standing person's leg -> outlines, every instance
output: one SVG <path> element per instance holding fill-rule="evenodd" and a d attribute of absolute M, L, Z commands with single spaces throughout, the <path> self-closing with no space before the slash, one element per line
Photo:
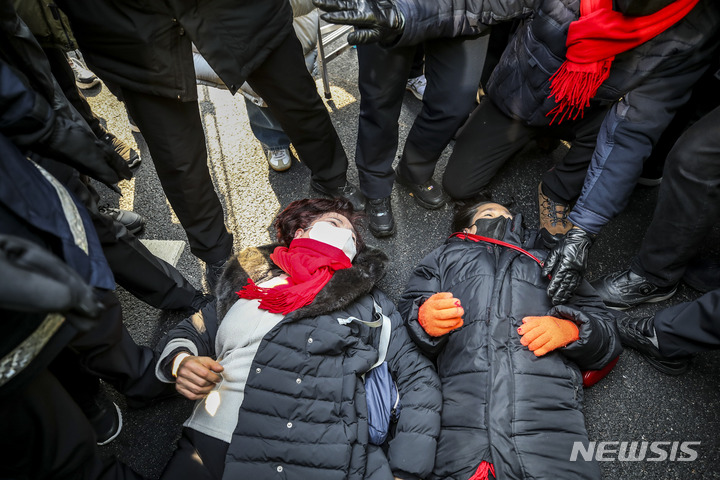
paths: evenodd
<path fill-rule="evenodd" d="M 454 199 L 468 199 L 480 193 L 490 182 L 504 163 L 533 139 L 536 130 L 508 117 L 497 108 L 486 95 L 481 101 L 457 136 L 456 142 L 443 176 L 443 189 Z"/>
<path fill-rule="evenodd" d="M 397 169 L 399 178 L 411 184 L 422 184 L 431 180 L 437 160 L 456 132 L 466 120 L 475 107 L 475 100 L 478 86 L 483 67 L 489 36 L 471 38 L 439 39 L 425 42 L 425 73 L 427 84 L 423 99 L 423 107 L 407 137 L 403 154 Z"/>
<path fill-rule="evenodd" d="M 263 98 L 293 144 L 300 158 L 312 171 L 311 186 L 318 191 L 335 197 L 340 196 L 348 198 L 357 210 L 364 208 L 364 199 L 356 188 L 347 182 L 346 176 L 348 163 L 343 147 L 324 104 L 317 91 L 316 85 L 306 67 L 300 42 L 295 35 L 290 34 L 247 79 L 252 88 Z M 286 80 L 292 78 L 292 83 Z"/>
<path fill-rule="evenodd" d="M 267 107 L 260 107 L 245 97 L 246 108 L 249 122 L 252 132 L 262 145 L 269 164 L 272 169 L 276 171 L 284 171 L 290 168 L 292 160 L 289 151 L 290 141 L 278 122 Z"/>
<path fill-rule="evenodd" d="M 3 427 L 3 433 L 0 437 L 0 478 L 50 478 L 54 479 L 141 480 L 141 476 L 114 458 L 103 459 L 98 450 L 93 430 L 82 412 L 53 375 L 44 369 L 24 387 L 6 398 L 0 398 L 0 423 Z"/>
<path fill-rule="evenodd" d="M 122 89 L 122 95 L 128 110 L 139 127 L 146 141 L 164 191 L 187 235 L 191 251 L 196 256 L 209 264 L 224 262 L 232 252 L 233 238 L 225 226 L 223 208 L 215 191 L 208 167 L 206 145 L 197 102 L 185 102 Z"/>
<path fill-rule="evenodd" d="M 696 255 L 710 231 L 720 218 L 720 106 L 701 119 L 683 134 L 668 156 L 653 218 L 644 238 L 638 255 L 631 264 L 631 270 L 656 286 L 663 287 L 677 284 L 682 277 L 688 262 Z"/>
<path fill-rule="evenodd" d="M 653 321 L 660 352 L 667 357 L 685 357 L 703 351 L 720 348 L 720 290 L 715 290 L 704 295 L 695 301 L 682 303 L 660 311 L 655 316 Z"/>
<path fill-rule="evenodd" d="M 394 180 L 394 172 L 392 166 L 397 150 L 398 142 L 398 121 L 413 53 L 415 47 L 385 49 L 376 44 L 358 45 L 358 86 L 360 93 L 360 111 L 358 123 L 358 136 L 355 157 L 355 161 L 358 169 L 360 189 L 367 198 L 378 199 L 390 196 Z"/>

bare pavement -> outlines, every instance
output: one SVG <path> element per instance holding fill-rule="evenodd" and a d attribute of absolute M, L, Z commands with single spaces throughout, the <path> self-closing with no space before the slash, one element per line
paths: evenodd
<path fill-rule="evenodd" d="M 609 376 L 585 392 L 585 413 L 589 434 L 605 479 L 655 479 L 719 478 L 720 416 L 720 355 L 714 351 L 696 356 L 691 371 L 682 377 L 669 377 L 657 372 L 632 350 L 625 351 Z M 225 209 L 227 226 L 234 233 L 236 250 L 273 241 L 271 223 L 275 215 L 291 201 L 317 195 L 309 188 L 309 170 L 295 160 L 291 170 L 279 174 L 269 169 L 261 147 L 250 131 L 243 98 L 223 90 L 199 85 L 198 97 L 206 135 L 211 174 Z M 143 161 L 134 179 L 121 183 L 122 197 L 99 185 L 104 202 L 112 206 L 134 210 L 149 220 L 142 239 L 153 240 L 160 253 L 172 262 L 195 286 L 203 287 L 203 264 L 190 253 L 185 234 L 166 201 L 142 135 L 131 133 L 123 106 L 102 86 L 86 91 L 94 111 L 106 120 L 108 129 L 138 149 Z M 182 424 L 192 410 L 192 403 L 179 397 L 144 409 L 128 409 L 122 396 L 107 387 L 124 413 L 124 428 L 118 439 L 102 449 L 103 454 L 114 454 L 146 477 L 156 479 L 173 452 Z M 452 211 L 450 206 L 431 212 L 418 207 L 403 187 L 396 185 L 391 198 L 399 233 L 388 239 L 375 239 L 368 233 L 364 236 L 369 245 L 385 250 L 391 260 L 387 274 L 380 286 L 395 300 L 399 298 L 411 269 L 448 235 Z M 626 267 L 639 246 L 652 215 L 658 188 L 638 187 L 626 211 L 605 228 L 592 250 L 588 275 L 589 279 Z M 529 227 L 538 227 L 536 196 L 539 175 L 560 159 L 568 147 L 563 144 L 550 154 L 544 154 L 532 143 L 504 168 L 491 187 L 497 201 L 514 203 L 512 209 L 523 214 Z M 349 178 L 357 184 L 357 171 L 353 163 L 359 110 L 356 51 L 350 50 L 328 64 L 332 95 L 328 108 L 350 160 Z M 182 318 L 177 313 L 156 311 L 118 287 L 126 324 L 136 342 L 153 348 L 160 337 Z M 619 461 L 620 442 L 666 442 L 653 445 L 660 453 L 649 450 L 642 461 Z M 422 103 L 407 92 L 399 123 L 401 145 Z M 673 299 L 631 311 L 632 315 L 647 315 L 673 303 L 695 299 L 700 294 L 682 284 Z M 716 228 L 705 243 L 706 254 L 720 259 L 720 228 Z M 435 173 L 439 182 L 451 148 L 446 150 Z M 681 450 L 682 443 L 698 455 L 693 461 L 679 461 L 693 456 Z"/>

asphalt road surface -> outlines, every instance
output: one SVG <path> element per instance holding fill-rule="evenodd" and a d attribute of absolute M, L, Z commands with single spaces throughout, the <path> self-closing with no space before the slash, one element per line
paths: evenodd
<path fill-rule="evenodd" d="M 625 351 L 609 376 L 585 392 L 586 422 L 590 438 L 607 461 L 600 462 L 605 479 L 661 479 L 720 478 L 719 456 L 720 408 L 719 374 L 720 358 L 714 351 L 696 356 L 690 373 L 678 378 L 658 373 L 633 351 Z M 270 242 L 273 238 L 269 227 L 275 215 L 291 201 L 317 195 L 309 188 L 309 170 L 295 160 L 290 171 L 279 173 L 270 170 L 260 145 L 251 133 L 242 96 L 200 85 L 197 92 L 206 135 L 211 174 L 225 209 L 228 228 L 235 234 L 235 250 Z M 143 161 L 133 180 L 121 183 L 122 198 L 100 185 L 104 203 L 142 213 L 148 222 L 142 239 L 186 241 L 185 234 L 165 199 L 142 134 L 131 134 L 124 109 L 103 85 L 87 92 L 94 111 L 106 120 L 108 129 L 138 149 Z M 129 410 L 123 398 L 107 387 L 124 412 L 124 428 L 120 436 L 102 451 L 116 456 L 149 478 L 158 478 L 173 451 L 182 425 L 192 407 L 191 402 L 178 398 L 141 410 Z M 450 205 L 432 212 L 418 207 L 402 186 L 396 185 L 391 199 L 398 227 L 396 236 L 381 240 L 365 235 L 368 245 L 383 249 L 392 261 L 381 287 L 397 301 L 412 267 L 447 236 L 452 212 Z M 626 211 L 606 227 L 592 249 L 588 277 L 592 279 L 606 273 L 625 268 L 637 250 L 654 210 L 657 188 L 638 187 Z M 529 227 L 537 227 L 537 186 L 540 174 L 564 156 L 566 144 L 547 155 L 531 144 L 503 169 L 491 187 L 498 202 L 512 202 L 512 209 L 523 214 Z M 356 52 L 351 50 L 329 63 L 333 100 L 327 105 L 350 160 L 349 178 L 357 184 L 357 171 L 353 163 L 359 108 Z M 151 346 L 182 317 L 149 307 L 118 287 L 126 324 L 137 343 Z M 656 446 L 668 453 L 666 460 L 623 462 L 617 460 L 617 442 L 668 442 Z M 203 286 L 203 264 L 192 255 L 186 245 L 176 266 L 197 287 Z M 401 146 L 422 103 L 407 92 L 399 123 Z M 636 309 L 630 313 L 644 316 L 671 304 L 696 298 L 700 294 L 682 284 L 674 298 L 668 301 Z M 672 455 L 673 442 L 698 442 L 689 446 L 698 453 L 695 461 L 676 461 L 687 454 Z M 720 230 L 716 228 L 701 253 L 720 258 Z M 451 146 L 439 161 L 435 178 L 440 181 Z M 647 457 L 663 457 L 648 451 Z"/>

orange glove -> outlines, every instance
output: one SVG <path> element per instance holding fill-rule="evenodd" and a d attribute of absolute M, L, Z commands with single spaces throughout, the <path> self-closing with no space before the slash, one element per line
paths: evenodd
<path fill-rule="evenodd" d="M 431 336 L 436 337 L 444 335 L 462 326 L 463 322 L 462 316 L 464 312 L 459 299 L 455 298 L 451 292 L 441 292 L 433 295 L 419 308 L 418 317 L 418 321 L 425 331 Z"/>
<path fill-rule="evenodd" d="M 521 336 L 521 341 L 522 345 L 527 346 L 535 355 L 539 357 L 560 347 L 565 346 L 579 339 L 579 330 L 575 323 L 569 320 L 548 316 L 542 316 L 540 317 L 527 317 L 523 318 L 523 325 L 518 328 L 518 332 Z"/>

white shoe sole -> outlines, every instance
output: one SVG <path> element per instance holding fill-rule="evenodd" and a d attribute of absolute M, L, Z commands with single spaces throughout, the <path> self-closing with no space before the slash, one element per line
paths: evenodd
<path fill-rule="evenodd" d="M 97 445 L 100 446 L 105 445 L 113 441 L 119 435 L 122 430 L 123 423 L 122 419 L 123 419 L 121 411 L 118 405 L 113 402 L 113 404 L 116 409 L 118 415 L 119 423 L 118 428 L 114 435 L 102 442 L 97 442 Z"/>

